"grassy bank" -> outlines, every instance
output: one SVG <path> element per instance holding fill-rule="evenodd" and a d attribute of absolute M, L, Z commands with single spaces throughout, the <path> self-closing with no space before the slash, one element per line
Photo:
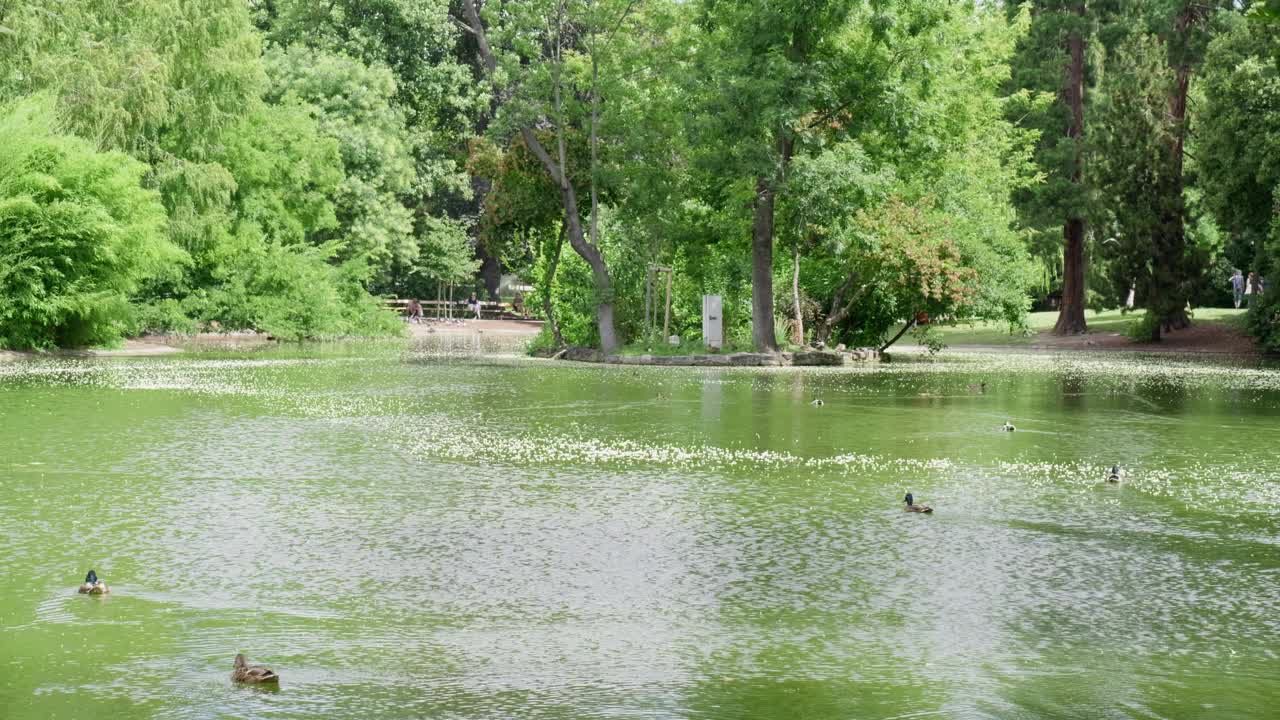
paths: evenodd
<path fill-rule="evenodd" d="M 1030 313 L 1027 318 L 1028 331 L 1011 333 L 1004 323 L 981 323 L 948 327 L 938 326 L 936 330 L 948 346 L 975 345 L 1022 346 L 1036 344 L 1042 335 L 1050 333 L 1058 317 L 1058 311 Z M 1146 312 L 1141 310 L 1123 314 L 1118 309 L 1099 313 L 1088 312 L 1086 318 L 1090 334 L 1125 334 L 1129 326 L 1141 320 Z M 1243 331 L 1243 325 L 1246 309 L 1201 308 L 1194 312 L 1192 322 L 1225 326 L 1233 330 Z"/>

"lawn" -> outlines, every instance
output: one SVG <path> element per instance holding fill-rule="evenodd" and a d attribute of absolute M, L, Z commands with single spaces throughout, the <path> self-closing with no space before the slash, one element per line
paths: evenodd
<path fill-rule="evenodd" d="M 1030 313 L 1027 317 L 1027 325 L 1031 334 L 1010 333 L 1005 323 L 981 323 L 936 327 L 946 344 L 951 346 L 964 345 L 1029 345 L 1036 341 L 1038 335 L 1051 331 L 1058 317 L 1058 311 Z M 1138 310 L 1123 315 L 1118 309 L 1099 313 L 1090 311 L 1086 313 L 1089 333 L 1123 333 L 1128 326 L 1142 318 L 1144 311 Z M 1240 327 L 1246 311 L 1224 308 L 1201 308 L 1194 311 L 1193 322 L 1221 323 Z"/>

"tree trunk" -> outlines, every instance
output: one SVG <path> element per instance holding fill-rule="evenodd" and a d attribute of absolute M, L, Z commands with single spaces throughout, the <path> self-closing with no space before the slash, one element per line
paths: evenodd
<path fill-rule="evenodd" d="M 558 235 L 547 273 L 544 279 L 545 287 L 542 299 L 544 314 L 551 329 L 556 347 L 565 347 L 560 327 L 556 319 L 552 299 L 552 291 L 564 240 L 565 234 L 564 226 L 562 225 Z"/>
<path fill-rule="evenodd" d="M 760 352 L 772 352 L 778 350 L 774 333 L 772 271 L 774 204 L 774 192 L 768 179 L 761 175 L 757 178 L 754 208 L 752 251 L 752 333 L 755 349 Z"/>
<path fill-rule="evenodd" d="M 1155 313 L 1155 321 L 1151 322 L 1153 342 L 1160 340 L 1161 332 L 1182 329 L 1191 325 L 1186 311 L 1187 299 L 1185 286 L 1186 260 L 1184 181 L 1184 153 L 1187 105 L 1191 70 L 1188 58 L 1182 57 L 1176 68 L 1176 80 L 1169 101 L 1169 118 L 1174 127 L 1171 136 L 1168 177 L 1162 181 L 1157 189 L 1163 199 L 1161 206 L 1161 219 L 1154 237 L 1155 252 L 1152 261 L 1152 289 L 1148 312 Z M 1182 42 L 1200 16 L 1196 7 L 1189 2 L 1175 21 L 1175 32 Z"/>
<path fill-rule="evenodd" d="M 783 176 L 792 154 L 793 140 L 787 136 L 785 129 L 779 129 L 778 153 L 779 165 L 772 176 L 760 175 L 756 181 L 756 191 L 753 208 L 752 269 L 752 320 L 753 342 L 758 352 L 776 352 L 778 348 L 774 328 L 774 314 L 772 273 L 776 185 Z"/>
<path fill-rule="evenodd" d="M 800 270 L 800 262 L 799 243 L 798 238 L 793 245 L 793 277 L 792 288 L 795 323 L 793 330 L 793 343 L 798 346 L 804 346 L 804 332 L 803 313 L 799 286 Z"/>
<path fill-rule="evenodd" d="M 1085 316 L 1086 289 L 1085 284 L 1084 219 L 1073 215 L 1064 223 L 1064 257 L 1063 290 L 1059 316 L 1053 332 L 1058 335 L 1080 334 L 1088 331 Z M 1078 187 L 1082 180 L 1081 140 L 1083 132 L 1084 76 L 1085 43 L 1081 26 L 1077 26 L 1068 37 L 1067 44 L 1069 59 L 1064 75 L 1063 99 L 1071 113 L 1067 133 L 1071 141 L 1070 180 Z M 1078 2 L 1072 10 L 1082 24 L 1085 13 L 1084 2 Z"/>
<path fill-rule="evenodd" d="M 490 253 L 484 244 L 477 237 L 476 248 L 476 257 L 481 261 L 480 274 L 486 291 L 491 299 L 497 299 L 501 283 L 501 264 L 499 259 Z M 480 201 L 483 202 L 483 195 Z"/>
<path fill-rule="evenodd" d="M 847 317 L 856 302 L 867 287 L 866 283 L 858 288 L 853 294 L 846 297 L 860 276 L 856 273 L 851 273 L 836 291 L 833 297 L 831 308 L 827 315 L 818 325 L 815 335 L 815 339 L 823 344 L 827 343 L 834 328 Z"/>
<path fill-rule="evenodd" d="M 899 340 L 908 331 L 916 325 L 916 321 L 913 319 L 906 323 L 902 329 L 891 339 L 880 348 L 880 353 L 885 351 Z"/>
<path fill-rule="evenodd" d="M 1064 259 L 1063 292 L 1059 315 L 1053 331 L 1057 335 L 1081 334 L 1087 332 L 1087 325 L 1085 317 L 1085 280 L 1084 223 L 1081 218 L 1070 218 L 1064 226 Z"/>

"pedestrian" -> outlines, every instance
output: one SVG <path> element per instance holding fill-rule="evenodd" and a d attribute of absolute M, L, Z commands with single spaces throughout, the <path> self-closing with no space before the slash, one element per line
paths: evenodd
<path fill-rule="evenodd" d="M 1245 279 L 1240 269 L 1235 268 L 1233 274 L 1229 279 L 1232 287 L 1234 307 L 1239 310 L 1245 293 Z"/>
<path fill-rule="evenodd" d="M 468 302 L 469 308 L 472 309 L 477 320 L 481 319 L 481 302 L 475 293 L 472 293 Z"/>
<path fill-rule="evenodd" d="M 408 321 L 414 324 L 419 324 L 422 322 L 423 314 L 422 306 L 417 299 L 410 299 L 406 309 L 408 317 Z"/>
<path fill-rule="evenodd" d="M 1249 272 L 1245 290 L 1245 294 L 1251 296 L 1257 295 L 1259 292 L 1258 276 L 1256 272 Z M 1248 304 L 1251 306 L 1254 299 L 1251 297 Z"/>

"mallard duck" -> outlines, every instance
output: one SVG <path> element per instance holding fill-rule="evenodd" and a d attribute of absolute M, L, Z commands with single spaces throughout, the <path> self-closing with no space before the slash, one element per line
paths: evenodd
<path fill-rule="evenodd" d="M 1017 428 L 1011 423 L 1007 421 L 1004 425 L 1001 426 L 1000 430 L 1004 432 L 1014 432 Z"/>
<path fill-rule="evenodd" d="M 975 392 L 979 394 L 985 394 L 987 388 L 987 384 L 985 381 L 979 382 L 981 383 L 967 385 L 966 389 L 972 392 Z"/>
<path fill-rule="evenodd" d="M 1122 478 L 1123 472 L 1118 465 L 1113 465 L 1107 476 L 1106 481 L 1110 483 L 1118 483 Z"/>
<path fill-rule="evenodd" d="M 906 512 L 925 513 L 932 513 L 933 509 L 929 506 L 925 505 L 918 505 L 914 504 L 912 493 L 907 493 L 905 497 L 905 502 L 906 504 L 904 509 Z"/>
<path fill-rule="evenodd" d="M 809 404 L 815 407 L 820 407 L 824 405 L 824 401 L 820 398 L 816 398 Z"/>
<path fill-rule="evenodd" d="M 233 671 L 231 676 L 232 682 L 249 683 L 279 683 L 279 677 L 274 671 L 264 666 L 247 664 L 244 654 L 236 654 Z"/>
<path fill-rule="evenodd" d="M 97 577 L 95 571 L 91 569 L 87 574 L 84 583 L 78 588 L 78 592 L 84 594 L 92 594 L 97 595 L 109 593 L 110 591 L 109 587 Z"/>

